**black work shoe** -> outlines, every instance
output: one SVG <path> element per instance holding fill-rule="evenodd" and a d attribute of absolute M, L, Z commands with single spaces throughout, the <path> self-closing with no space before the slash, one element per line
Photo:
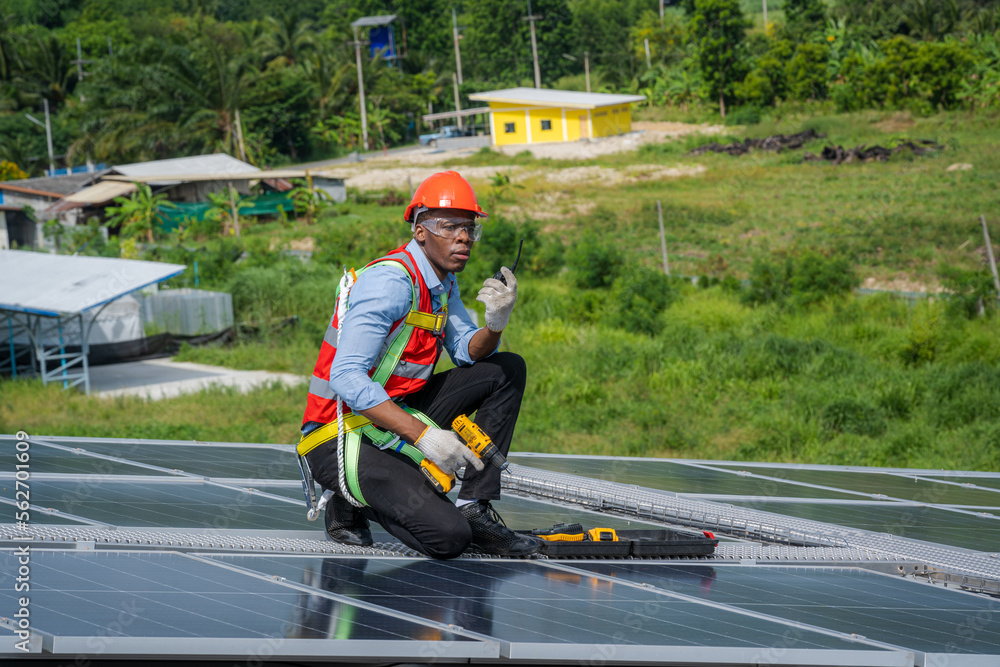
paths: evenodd
<path fill-rule="evenodd" d="M 477 550 L 491 555 L 521 557 L 537 553 L 540 548 L 539 542 L 533 537 L 516 533 L 507 528 L 489 501 L 464 504 L 459 510 L 468 521 L 472 530 L 472 541 L 470 546 Z"/>
<path fill-rule="evenodd" d="M 369 521 L 360 510 L 338 495 L 334 495 L 330 498 L 325 511 L 325 528 L 327 536 L 330 540 L 346 545 L 367 547 L 373 544 Z"/>

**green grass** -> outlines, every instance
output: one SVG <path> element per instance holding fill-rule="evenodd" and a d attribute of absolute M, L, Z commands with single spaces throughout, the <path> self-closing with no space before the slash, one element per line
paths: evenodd
<path fill-rule="evenodd" d="M 1000 456 L 1000 349 L 996 316 L 965 320 L 941 299 L 914 303 L 885 297 L 848 296 L 805 307 L 778 304 L 750 307 L 733 292 L 672 284 L 670 304 L 635 333 L 615 327 L 634 299 L 649 297 L 614 287 L 579 291 L 572 271 L 557 269 L 584 232 L 615 250 L 627 272 L 660 264 L 655 202 L 662 202 L 672 269 L 678 274 L 747 277 L 754 260 L 808 249 L 848 256 L 861 279 L 902 280 L 913 289 L 937 285 L 942 266 L 982 271 L 980 212 L 996 223 L 996 183 L 1000 178 L 1000 126 L 993 117 L 949 113 L 923 119 L 897 114 L 811 115 L 808 108 L 782 108 L 747 131 L 752 137 L 813 127 L 829 136 L 805 148 L 817 153 L 825 142 L 850 146 L 928 137 L 948 146 L 939 156 L 836 166 L 802 163 L 800 151 L 777 154 L 687 156 L 705 137 L 686 138 L 578 163 L 476 153 L 464 162 L 471 166 L 517 166 L 510 188 L 477 184 L 481 200 L 498 202 L 463 281 L 465 302 L 475 307 L 476 282 L 513 254 L 517 235 L 530 236 L 519 275 L 519 303 L 502 346 L 526 357 L 530 376 L 514 447 L 539 451 L 995 470 Z M 341 266 L 359 266 L 408 238 L 398 207 L 350 203 L 313 223 L 247 225 L 242 246 L 210 239 L 197 252 L 159 251 L 167 261 L 200 261 L 203 287 L 232 291 L 243 333 L 235 346 L 181 350 L 180 359 L 240 368 L 288 371 L 309 375 L 330 313 Z M 222 391 L 150 403 L 135 399 L 100 399 L 24 381 L 0 383 L 0 430 L 60 434 L 276 442 L 291 442 L 303 410 L 305 389 L 265 388 L 244 396 Z M 544 175 L 579 165 L 621 170 L 634 165 L 703 165 L 698 176 L 634 182 L 580 182 L 552 185 Z M 311 237 L 314 259 L 306 264 L 279 251 Z M 529 220 L 524 203 L 544 200 L 563 216 Z M 971 163 L 973 170 L 946 172 L 948 164 Z M 191 270 L 174 285 L 192 285 Z M 726 128 L 734 139 L 745 135 L 736 128 Z M 291 315 L 298 324 L 278 328 Z"/>

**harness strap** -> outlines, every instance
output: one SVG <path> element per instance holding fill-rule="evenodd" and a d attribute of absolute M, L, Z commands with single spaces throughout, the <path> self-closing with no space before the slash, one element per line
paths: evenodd
<path fill-rule="evenodd" d="M 362 440 L 362 436 L 369 438 L 374 445 L 382 449 L 390 449 L 406 456 L 419 466 L 425 457 L 419 450 L 392 433 L 378 428 L 369 420 L 360 414 L 352 414 L 344 417 L 344 472 L 348 488 L 352 496 L 366 506 L 367 504 L 361 491 L 358 471 Z M 298 453 L 303 456 L 322 444 L 338 439 L 337 423 L 331 423 L 317 428 L 301 438 L 297 448 Z M 425 424 L 437 428 L 436 424 L 425 414 L 404 404 L 403 409 Z"/>

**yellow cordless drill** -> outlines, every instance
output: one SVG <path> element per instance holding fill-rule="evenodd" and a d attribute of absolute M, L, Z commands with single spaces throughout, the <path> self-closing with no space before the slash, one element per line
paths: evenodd
<path fill-rule="evenodd" d="M 452 427 L 463 440 L 468 448 L 474 452 L 486 465 L 491 464 L 502 470 L 506 470 L 509 464 L 504 456 L 485 432 L 465 415 L 460 415 L 452 422 Z M 421 471 L 434 488 L 443 493 L 448 493 L 453 487 L 456 477 L 441 470 L 433 461 L 425 457 L 420 465 Z"/>

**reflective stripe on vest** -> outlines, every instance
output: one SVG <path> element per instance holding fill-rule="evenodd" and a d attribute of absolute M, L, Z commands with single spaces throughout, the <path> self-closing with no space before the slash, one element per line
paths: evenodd
<path fill-rule="evenodd" d="M 418 391 L 431 376 L 440 353 L 440 336 L 443 332 L 447 316 L 447 294 L 441 295 L 441 311 L 433 314 L 432 297 L 415 262 L 404 246 L 366 265 L 358 274 L 378 264 L 395 266 L 406 272 L 412 284 L 411 307 L 406 316 L 393 323 L 373 366 L 368 373 L 372 380 L 383 386 L 391 399 L 395 399 Z M 336 352 L 338 337 L 336 313 L 327 328 L 311 380 L 303 422 L 330 423 L 336 419 L 336 395 L 330 387 L 328 378 Z M 344 412 L 349 415 L 350 409 L 345 404 Z"/>

